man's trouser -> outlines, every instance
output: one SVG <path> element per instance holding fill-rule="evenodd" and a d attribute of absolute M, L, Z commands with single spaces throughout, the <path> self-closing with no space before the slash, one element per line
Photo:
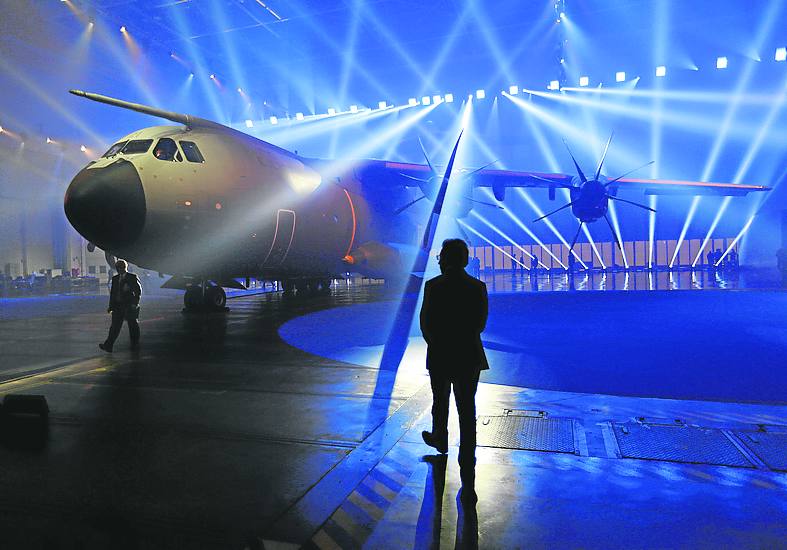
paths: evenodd
<path fill-rule="evenodd" d="M 472 466 L 475 462 L 476 434 L 476 420 L 475 397 L 479 380 L 479 372 L 461 376 L 452 380 L 449 376 L 430 371 L 430 379 L 433 396 L 432 417 L 432 433 L 436 440 L 442 442 L 447 442 L 448 429 L 449 404 L 452 385 L 459 418 L 460 434 L 459 464 Z"/>
<path fill-rule="evenodd" d="M 138 345 L 140 337 L 140 329 L 136 316 L 127 316 L 125 307 L 124 309 L 116 309 L 112 311 L 112 321 L 108 336 L 105 343 L 111 350 L 120 332 L 124 320 L 126 321 L 129 329 L 129 335 L 132 347 Z"/>

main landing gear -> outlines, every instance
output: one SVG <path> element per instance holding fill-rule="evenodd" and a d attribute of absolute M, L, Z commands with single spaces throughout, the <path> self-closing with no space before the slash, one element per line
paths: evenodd
<path fill-rule="evenodd" d="M 184 301 L 185 311 L 226 311 L 226 293 L 222 287 L 203 283 L 204 284 L 191 285 L 187 286 L 184 296 Z"/>

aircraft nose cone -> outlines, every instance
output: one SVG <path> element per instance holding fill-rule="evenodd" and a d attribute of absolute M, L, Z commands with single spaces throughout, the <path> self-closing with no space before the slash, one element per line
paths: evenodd
<path fill-rule="evenodd" d="M 67 218 L 76 230 L 88 240 L 94 243 L 104 250 L 114 250 L 131 244 L 138 238 L 144 226 L 146 214 L 146 204 L 144 191 L 139 174 L 133 164 L 123 159 L 119 160 L 103 168 L 85 168 L 73 179 L 65 194 L 64 207 Z"/>

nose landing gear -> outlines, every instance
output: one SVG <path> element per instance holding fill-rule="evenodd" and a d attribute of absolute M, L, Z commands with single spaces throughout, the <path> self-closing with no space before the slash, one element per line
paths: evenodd
<path fill-rule="evenodd" d="M 222 287 L 203 283 L 204 284 L 191 285 L 187 286 L 184 296 L 184 307 L 185 311 L 222 311 L 226 310 L 226 293 Z"/>

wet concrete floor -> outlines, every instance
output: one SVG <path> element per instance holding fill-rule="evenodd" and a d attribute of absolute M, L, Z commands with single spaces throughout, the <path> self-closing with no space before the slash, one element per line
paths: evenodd
<path fill-rule="evenodd" d="M 457 498 L 459 483 L 454 439 L 447 460 L 435 459 L 420 441 L 420 430 L 428 428 L 430 396 L 425 372 L 411 367 L 392 373 L 309 354 L 282 342 L 276 329 L 288 320 L 326 308 L 368 302 L 386 296 L 378 286 L 341 287 L 329 295 L 301 298 L 269 293 L 232 298 L 227 313 L 183 315 L 180 295 L 146 296 L 142 318 L 142 350 L 131 353 L 125 328 L 111 356 L 97 349 L 108 328 L 104 297 L 57 300 L 31 309 L 19 301 L 0 318 L 0 392 L 45 394 L 50 408 L 49 425 L 40 440 L 5 438 L 0 449 L 0 548 L 345 548 L 470 547 L 493 548 L 572 547 L 778 547 L 787 544 L 787 477 L 777 460 L 766 461 L 745 438 L 747 431 L 763 430 L 779 439 L 780 426 L 787 425 L 787 407 L 779 404 L 745 404 L 618 397 L 481 384 L 477 414 L 495 419 L 513 410 L 529 410 L 540 419 L 570 419 L 573 446 L 569 453 L 508 449 L 491 444 L 479 448 L 476 478 L 477 506 L 465 506 Z M 685 457 L 645 460 L 629 458 L 618 424 L 653 427 L 666 418 L 728 439 L 743 455 L 744 466 L 684 462 Z"/>

